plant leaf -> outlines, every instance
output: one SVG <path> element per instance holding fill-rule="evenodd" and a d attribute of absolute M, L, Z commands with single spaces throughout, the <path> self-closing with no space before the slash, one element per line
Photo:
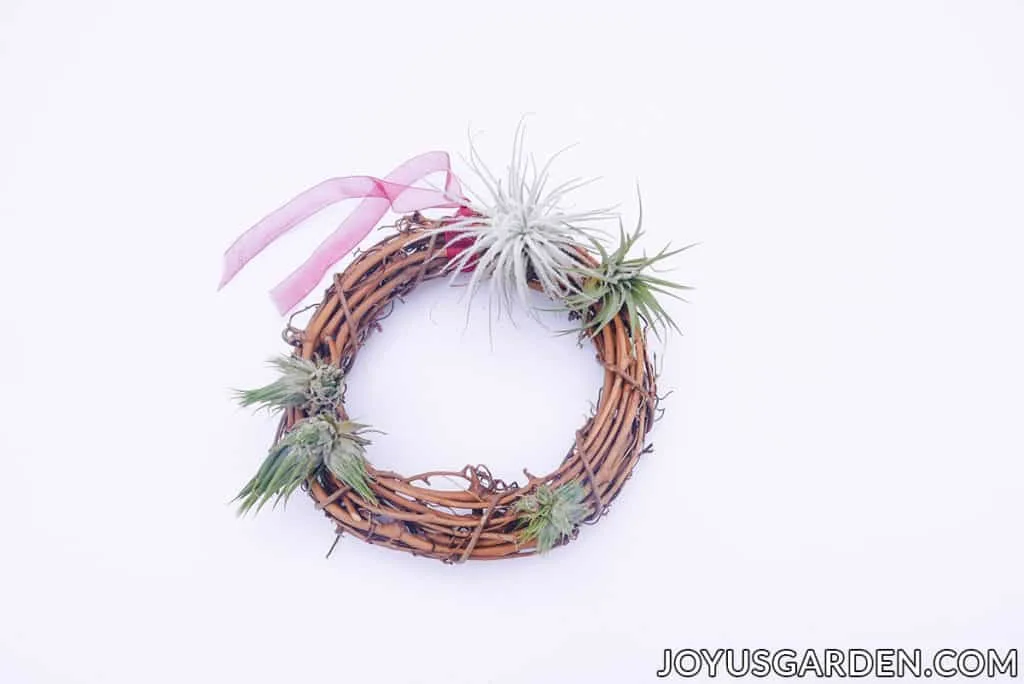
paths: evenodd
<path fill-rule="evenodd" d="M 577 481 L 571 481 L 555 489 L 546 484 L 539 486 L 535 492 L 520 498 L 515 508 L 521 529 L 520 538 L 525 542 L 536 540 L 538 553 L 545 553 L 565 537 L 571 535 L 576 526 L 584 520 L 590 512 L 590 506 L 584 503 L 586 496 L 586 489 Z"/>

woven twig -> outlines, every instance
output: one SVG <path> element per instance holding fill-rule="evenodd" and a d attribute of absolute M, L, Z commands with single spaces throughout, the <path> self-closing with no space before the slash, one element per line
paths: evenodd
<path fill-rule="evenodd" d="M 644 450 L 644 441 L 653 421 L 657 399 L 653 365 L 648 358 L 643 332 L 630 341 L 626 321 L 621 313 L 593 339 L 598 361 L 606 371 L 593 416 L 579 429 L 565 458 L 556 470 L 544 476 L 530 476 L 525 486 L 493 479 L 484 465 L 428 472 L 407 478 L 389 471 L 367 467 L 378 503 L 370 504 L 328 473 L 309 483 L 308 493 L 334 524 L 339 535 L 344 532 L 368 542 L 449 562 L 519 557 L 535 553 L 535 542 L 520 541 L 515 504 L 542 484 L 554 487 L 578 480 L 594 507 L 590 517 L 595 522 L 619 493 Z M 289 329 L 288 339 L 304 359 L 319 357 L 347 370 L 380 317 L 388 313 L 396 300 L 427 280 L 444 276 L 448 262 L 442 241 L 432 238 L 427 220 L 417 216 L 403 218 L 400 231 L 361 253 L 343 272 L 338 273 L 304 330 Z M 435 489 L 428 484 L 431 476 L 457 477 L 468 482 L 465 490 Z M 284 414 L 278 437 L 304 416 L 295 409 Z"/>

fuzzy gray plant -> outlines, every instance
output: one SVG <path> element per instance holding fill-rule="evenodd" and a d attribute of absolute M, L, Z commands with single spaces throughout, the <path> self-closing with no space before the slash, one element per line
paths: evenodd
<path fill-rule="evenodd" d="M 280 502 L 286 502 L 292 493 L 324 467 L 368 501 L 376 503 L 377 499 L 370 488 L 365 456 L 365 446 L 371 442 L 361 435 L 369 430 L 367 426 L 349 421 L 339 421 L 330 415 L 321 414 L 301 420 L 272 447 L 257 473 L 234 498 L 239 502 L 239 513 L 244 514 L 255 506 L 257 513 L 268 501 L 273 500 L 275 506 Z"/>
<path fill-rule="evenodd" d="M 434 232 L 457 233 L 448 245 L 469 239 L 471 244 L 448 263 L 447 268 L 454 279 L 468 267 L 473 269 L 467 287 L 470 302 L 481 289 L 485 280 L 489 280 L 491 311 L 511 311 L 517 302 L 535 317 L 536 312 L 529 307 L 530 280 L 535 279 L 544 295 L 557 300 L 576 290 L 572 271 L 581 265 L 580 253 L 600 232 L 592 224 L 615 216 L 609 209 L 571 211 L 564 206 L 565 196 L 589 182 L 577 178 L 550 188 L 550 168 L 557 154 L 541 168 L 523 152 L 523 129 L 521 124 L 514 138 L 512 158 L 504 178 L 496 177 L 484 163 L 471 143 L 468 163 L 484 188 L 482 193 L 466 187 L 471 197 L 470 206 L 476 215 L 462 217 Z"/>
<path fill-rule="evenodd" d="M 576 526 L 582 522 L 590 512 L 590 507 L 584 503 L 586 496 L 585 488 L 578 482 L 574 480 L 554 489 L 545 484 L 538 487 L 536 491 L 520 499 L 515 506 L 521 528 L 520 536 L 523 541 L 536 540 L 538 553 L 545 553 L 557 544 L 562 539 L 571 535 Z"/>
<path fill-rule="evenodd" d="M 344 388 L 344 376 L 341 369 L 318 359 L 310 360 L 282 355 L 269 360 L 268 364 L 276 368 L 280 374 L 279 378 L 267 385 L 253 390 L 236 390 L 235 395 L 241 406 L 256 406 L 272 412 L 294 407 L 301 407 L 311 414 L 326 412 L 335 414 L 342 403 Z"/>

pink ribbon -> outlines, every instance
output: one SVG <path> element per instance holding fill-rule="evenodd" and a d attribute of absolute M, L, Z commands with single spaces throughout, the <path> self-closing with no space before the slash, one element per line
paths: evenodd
<path fill-rule="evenodd" d="M 304 192 L 264 218 L 240 236 L 225 252 L 222 278 L 218 289 L 222 288 L 252 259 L 271 243 L 309 217 L 328 206 L 343 200 L 357 198 L 364 199 L 332 234 L 321 243 L 307 260 L 271 291 L 271 298 L 279 312 L 284 315 L 313 290 L 332 266 L 352 250 L 380 221 L 389 209 L 401 214 L 431 208 L 463 208 L 466 204 L 459 182 L 451 170 L 449 155 L 443 152 L 429 152 L 413 158 L 396 168 L 383 179 L 366 176 L 339 177 L 326 180 Z M 445 172 L 444 191 L 412 186 L 425 177 L 436 172 Z"/>
<path fill-rule="evenodd" d="M 441 233 L 445 244 L 445 256 L 450 261 L 455 259 L 464 251 L 474 244 L 475 238 L 464 234 L 468 231 L 452 230 Z M 467 206 L 461 206 L 452 218 L 442 219 L 442 225 L 449 225 L 470 217 L 479 216 L 479 214 Z M 480 255 L 478 254 L 470 258 L 462 268 L 462 272 L 471 272 L 475 267 Z"/>

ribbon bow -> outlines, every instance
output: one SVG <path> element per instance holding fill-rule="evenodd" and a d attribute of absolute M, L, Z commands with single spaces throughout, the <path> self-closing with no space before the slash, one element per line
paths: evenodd
<path fill-rule="evenodd" d="M 396 168 L 383 179 L 367 176 L 353 176 L 328 179 L 305 191 L 258 222 L 239 237 L 224 254 L 223 273 L 218 289 L 222 288 L 252 259 L 271 243 L 309 217 L 330 205 L 346 199 L 363 198 L 361 202 L 336 230 L 319 245 L 309 258 L 271 291 L 271 298 L 280 314 L 285 315 L 313 290 L 332 266 L 350 252 L 380 221 L 388 210 L 405 213 L 431 208 L 458 208 L 464 211 L 467 203 L 458 180 L 451 170 L 449 156 L 446 152 L 433 151 L 414 157 Z M 445 172 L 444 191 L 413 186 L 427 176 L 439 172 Z"/>

